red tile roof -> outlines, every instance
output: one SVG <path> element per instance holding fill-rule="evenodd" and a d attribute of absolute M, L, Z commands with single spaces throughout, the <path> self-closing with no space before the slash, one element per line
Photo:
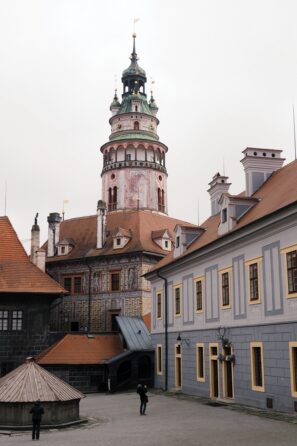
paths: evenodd
<path fill-rule="evenodd" d="M 45 273 L 32 264 L 8 218 L 9 217 L 0 217 L 0 292 L 35 293 L 60 294 L 66 291 Z"/>
<path fill-rule="evenodd" d="M 150 333 L 151 331 L 151 313 L 151 312 L 144 315 L 143 316 L 143 320 L 145 324 L 149 331 Z"/>
<path fill-rule="evenodd" d="M 168 252 L 164 250 L 152 240 L 152 232 L 166 229 L 172 234 L 177 224 L 191 226 L 195 227 L 195 225 L 160 214 L 154 212 L 142 210 L 136 211 L 118 211 L 107 214 L 107 235 L 106 245 L 101 249 L 96 249 L 97 223 L 97 215 L 75 218 L 62 222 L 60 228 L 60 239 L 71 238 L 74 240 L 75 246 L 71 252 L 67 255 L 62 257 L 56 256 L 47 258 L 47 262 L 96 256 L 137 252 L 144 251 L 167 256 Z M 131 232 L 132 238 L 123 248 L 114 250 L 113 245 L 112 235 L 119 227 Z"/>
<path fill-rule="evenodd" d="M 150 271 L 156 270 L 170 263 L 178 260 L 220 238 L 225 237 L 237 230 L 290 204 L 297 202 L 297 159 L 273 173 L 261 187 L 253 194 L 252 198 L 255 199 L 255 205 L 241 218 L 230 232 L 219 237 L 218 228 L 220 221 L 220 215 L 217 214 L 208 218 L 201 226 L 206 229 L 203 234 L 193 242 L 181 256 L 174 258 L 172 252 L 166 257 L 159 261 Z M 238 197 L 242 198 L 243 192 Z"/>
<path fill-rule="evenodd" d="M 100 364 L 124 351 L 120 337 L 118 334 L 101 335 L 67 334 L 59 341 L 43 352 L 36 358 L 36 362 L 41 365 L 66 364 L 71 365 L 96 364 Z"/>

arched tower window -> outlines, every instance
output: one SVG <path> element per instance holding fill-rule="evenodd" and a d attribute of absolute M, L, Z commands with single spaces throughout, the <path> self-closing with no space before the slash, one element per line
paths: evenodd
<path fill-rule="evenodd" d="M 161 204 L 162 212 L 165 212 L 165 194 L 164 189 L 162 189 L 161 194 Z"/>
<path fill-rule="evenodd" d="M 112 188 L 109 188 L 108 191 L 108 210 L 112 210 Z"/>
<path fill-rule="evenodd" d="M 114 210 L 117 209 L 117 189 L 116 185 L 113 189 L 113 208 Z"/>
<path fill-rule="evenodd" d="M 134 123 L 134 130 L 139 130 L 139 123 L 140 122 L 136 121 Z"/>
<path fill-rule="evenodd" d="M 158 197 L 158 210 L 161 211 L 162 211 L 162 197 L 161 190 L 159 187 L 157 191 Z"/>
<path fill-rule="evenodd" d="M 108 209 L 109 211 L 116 210 L 117 208 L 117 188 L 116 186 L 112 188 L 109 188 L 108 191 Z"/>

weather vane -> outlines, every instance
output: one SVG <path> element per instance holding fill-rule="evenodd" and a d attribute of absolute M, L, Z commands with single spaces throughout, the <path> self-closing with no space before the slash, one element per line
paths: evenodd
<path fill-rule="evenodd" d="M 134 18 L 133 21 L 133 37 L 136 37 L 136 28 L 135 24 L 141 19 L 139 18 Z"/>

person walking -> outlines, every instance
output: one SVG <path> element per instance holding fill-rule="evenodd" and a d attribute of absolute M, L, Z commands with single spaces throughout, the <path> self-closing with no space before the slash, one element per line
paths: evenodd
<path fill-rule="evenodd" d="M 146 407 L 146 406 L 148 402 L 147 391 L 147 387 L 148 386 L 139 384 L 137 387 L 137 393 L 139 394 L 140 398 L 140 415 L 145 415 Z"/>
<path fill-rule="evenodd" d="M 31 409 L 30 412 L 32 415 L 32 440 L 39 440 L 40 432 L 40 426 L 43 413 L 44 415 L 44 410 L 42 406 L 40 405 L 40 401 L 38 400 Z"/>

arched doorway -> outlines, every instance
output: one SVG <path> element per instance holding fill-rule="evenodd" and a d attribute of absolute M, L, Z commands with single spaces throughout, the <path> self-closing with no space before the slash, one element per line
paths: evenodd
<path fill-rule="evenodd" d="M 131 361 L 125 361 L 118 367 L 117 372 L 117 383 L 119 384 L 131 378 Z"/>
<path fill-rule="evenodd" d="M 150 357 L 146 355 L 139 358 L 138 363 L 138 377 L 139 379 L 143 379 L 147 378 L 147 379 L 151 378 L 151 361 Z"/>

